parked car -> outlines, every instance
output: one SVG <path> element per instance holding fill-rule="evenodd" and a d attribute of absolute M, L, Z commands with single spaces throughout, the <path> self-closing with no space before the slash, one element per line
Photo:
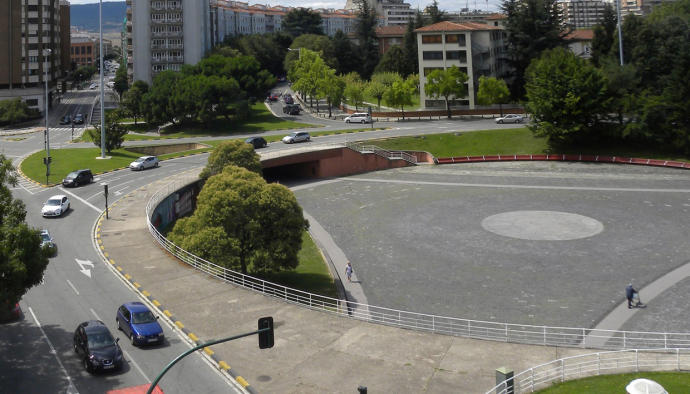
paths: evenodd
<path fill-rule="evenodd" d="M 72 122 L 72 119 L 70 115 L 66 115 L 62 117 L 59 123 L 62 125 L 69 124 Z"/>
<path fill-rule="evenodd" d="M 159 159 L 155 156 L 144 156 L 137 159 L 129 165 L 130 169 L 135 170 L 143 170 L 148 168 L 159 167 Z"/>
<path fill-rule="evenodd" d="M 251 138 L 247 138 L 244 142 L 253 146 L 254 150 L 255 149 L 263 148 L 267 146 L 267 142 L 264 138 L 260 137 L 249 137 Z"/>
<path fill-rule="evenodd" d="M 371 116 L 367 113 L 354 113 L 349 116 L 345 118 L 345 122 L 348 123 L 369 123 L 372 121 Z"/>
<path fill-rule="evenodd" d="M 288 104 L 283 107 L 283 111 L 285 114 L 292 115 L 299 115 L 301 108 L 299 104 Z"/>
<path fill-rule="evenodd" d="M 93 175 L 90 169 L 81 169 L 69 173 L 62 181 L 63 186 L 70 187 L 76 187 L 80 185 L 87 184 L 93 182 Z"/>
<path fill-rule="evenodd" d="M 292 133 L 284 137 L 283 136 L 282 142 L 288 144 L 299 142 L 306 142 L 310 141 L 310 134 L 307 132 L 292 132 Z"/>
<path fill-rule="evenodd" d="M 40 232 L 41 242 L 40 246 L 48 251 L 49 256 L 55 256 L 57 253 L 57 247 L 55 243 L 48 230 L 45 229 Z"/>
<path fill-rule="evenodd" d="M 495 122 L 499 124 L 508 123 L 522 123 L 523 119 L 524 119 L 522 115 L 514 114 L 508 114 L 502 117 L 496 118 Z"/>
<path fill-rule="evenodd" d="M 142 302 L 130 302 L 122 305 L 118 308 L 116 315 L 116 321 L 118 329 L 124 332 L 134 346 L 155 343 L 162 343 L 165 337 L 161 326 L 157 321 L 159 317 L 154 315 Z"/>
<path fill-rule="evenodd" d="M 72 119 L 73 124 L 83 124 L 85 120 L 83 114 L 79 113 L 74 116 L 73 121 Z"/>
<path fill-rule="evenodd" d="M 278 101 L 279 97 L 278 94 L 269 94 L 267 98 L 267 101 L 269 101 L 273 102 Z"/>
<path fill-rule="evenodd" d="M 89 89 L 97 89 L 99 85 L 95 83 L 92 83 L 89 87 Z"/>
<path fill-rule="evenodd" d="M 118 343 L 120 338 L 115 339 L 102 321 L 98 320 L 82 322 L 75 331 L 73 338 L 73 347 L 75 352 L 82 358 L 82 362 L 85 370 L 91 373 L 100 370 L 120 369 L 123 364 L 123 353 Z"/>
<path fill-rule="evenodd" d="M 47 200 L 44 204 L 41 211 L 43 217 L 56 216 L 60 216 L 66 212 L 70 209 L 70 203 L 68 199 L 65 195 L 54 195 Z"/>

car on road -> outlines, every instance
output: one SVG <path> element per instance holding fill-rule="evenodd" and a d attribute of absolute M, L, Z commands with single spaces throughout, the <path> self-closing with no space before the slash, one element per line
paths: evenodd
<path fill-rule="evenodd" d="M 76 187 L 80 185 L 87 184 L 93 182 L 93 175 L 90 169 L 81 169 L 74 171 L 70 172 L 62 181 L 63 186 L 70 187 Z"/>
<path fill-rule="evenodd" d="M 62 125 L 69 124 L 72 122 L 72 119 L 70 115 L 66 115 L 62 117 L 59 123 Z"/>
<path fill-rule="evenodd" d="M 298 142 L 306 142 L 310 141 L 310 134 L 307 132 L 293 132 L 288 135 L 282 138 L 282 142 L 288 144 L 290 144 Z"/>
<path fill-rule="evenodd" d="M 142 156 L 135 160 L 134 162 L 130 163 L 129 168 L 133 170 L 143 170 L 148 168 L 159 167 L 159 159 L 155 156 Z"/>
<path fill-rule="evenodd" d="M 349 116 L 345 118 L 345 122 L 348 123 L 370 123 L 372 120 L 371 116 L 367 113 L 354 113 Z"/>
<path fill-rule="evenodd" d="M 279 95 L 277 94 L 269 94 L 266 100 L 269 101 L 273 102 L 278 101 L 279 97 Z"/>
<path fill-rule="evenodd" d="M 73 124 L 83 124 L 84 122 L 84 115 L 80 113 L 77 113 L 72 120 Z"/>
<path fill-rule="evenodd" d="M 159 317 L 154 315 L 147 306 L 140 302 L 128 302 L 119 307 L 116 314 L 116 318 L 117 328 L 123 332 L 134 346 L 155 343 L 162 343 L 165 337 L 161 326 L 157 321 Z"/>
<path fill-rule="evenodd" d="M 89 89 L 93 89 L 91 90 L 98 88 L 99 85 L 95 83 L 92 83 L 89 87 Z"/>
<path fill-rule="evenodd" d="M 288 104 L 283 107 L 283 111 L 285 114 L 292 115 L 299 115 L 301 108 L 299 104 Z"/>
<path fill-rule="evenodd" d="M 283 100 L 285 103 L 286 104 L 294 104 L 294 100 L 292 96 L 288 94 L 284 96 Z"/>
<path fill-rule="evenodd" d="M 525 119 L 522 115 L 517 114 L 508 114 L 504 116 L 496 118 L 495 122 L 499 124 L 508 123 L 523 123 L 521 122 Z"/>
<path fill-rule="evenodd" d="M 73 341 L 73 348 L 76 353 L 81 356 L 83 365 L 86 371 L 91 373 L 101 370 L 118 370 L 122 368 L 123 364 L 123 353 L 118 343 L 120 338 L 115 339 L 102 321 L 98 320 L 92 320 L 81 323 L 74 332 Z"/>
<path fill-rule="evenodd" d="M 55 256 L 57 253 L 57 247 L 55 243 L 48 230 L 46 228 L 40 232 L 41 242 L 40 247 L 47 250 L 49 256 Z"/>
<path fill-rule="evenodd" d="M 244 142 L 253 146 L 254 150 L 255 149 L 263 148 L 267 146 L 267 141 L 262 137 L 248 137 Z"/>
<path fill-rule="evenodd" d="M 65 195 L 54 195 L 47 200 L 44 204 L 41 211 L 43 217 L 60 216 L 66 212 L 70 209 L 70 202 Z"/>

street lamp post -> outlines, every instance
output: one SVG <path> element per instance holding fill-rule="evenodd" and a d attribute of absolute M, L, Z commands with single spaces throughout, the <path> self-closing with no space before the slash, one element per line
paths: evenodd
<path fill-rule="evenodd" d="M 105 134 L 104 95 L 103 74 L 103 42 L 102 19 L 102 0 L 99 0 L 99 33 L 100 37 L 99 41 L 100 75 L 100 102 L 101 134 L 101 158 L 105 159 L 105 143 L 106 139 Z"/>
<path fill-rule="evenodd" d="M 616 0 L 617 16 L 617 23 L 619 43 L 619 51 L 620 65 L 622 66 L 624 65 L 623 50 L 622 36 L 621 19 L 620 0 Z"/>
<path fill-rule="evenodd" d="M 46 170 L 46 184 L 50 183 L 48 180 L 50 173 L 50 158 L 49 135 L 49 115 L 48 111 L 49 103 L 49 92 L 48 83 L 49 71 L 46 65 L 49 61 L 52 50 L 47 48 L 43 50 L 44 59 L 45 76 L 44 74 L 45 88 L 45 142 L 46 156 L 45 160 Z"/>

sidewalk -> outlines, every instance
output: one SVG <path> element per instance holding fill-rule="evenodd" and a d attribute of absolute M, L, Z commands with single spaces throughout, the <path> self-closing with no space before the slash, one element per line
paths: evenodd
<path fill-rule="evenodd" d="M 275 324 L 275 347 L 259 351 L 257 338 L 253 336 L 215 346 L 207 351 L 223 366 L 229 366 L 233 376 L 242 376 L 255 391 L 269 393 L 354 393 L 359 385 L 367 386 L 371 393 L 395 392 L 402 393 L 483 393 L 495 385 L 495 369 L 504 366 L 519 372 L 533 366 L 563 357 L 593 352 L 591 350 L 523 345 L 459 338 L 400 329 L 340 317 L 294 305 L 222 282 L 196 271 L 163 251 L 149 233 L 146 226 L 145 207 L 150 196 L 173 178 L 169 178 L 146 186 L 126 195 L 111 207 L 109 220 L 103 219 L 95 232 L 105 256 L 116 269 L 145 296 L 159 305 L 156 314 L 168 316 L 190 337 L 203 341 L 256 330 L 258 317 L 273 316 Z M 339 251 L 331 249 L 327 252 L 335 261 Z M 345 288 L 356 297 L 362 297 L 355 288 Z M 336 246 L 322 243 L 325 248 Z"/>

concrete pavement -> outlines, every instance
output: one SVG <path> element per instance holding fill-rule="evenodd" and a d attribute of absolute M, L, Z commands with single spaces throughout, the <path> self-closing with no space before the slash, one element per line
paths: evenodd
<path fill-rule="evenodd" d="M 313 393 L 333 392 L 354 393 L 359 385 L 368 386 L 369 392 L 432 393 L 483 393 L 495 384 L 495 368 L 506 366 L 518 372 L 535 365 L 563 357 L 592 352 L 588 350 L 512 344 L 452 337 L 419 332 L 368 323 L 311 310 L 233 286 L 194 270 L 163 251 L 149 233 L 146 226 L 145 207 L 149 197 L 171 179 L 166 179 L 150 184 L 125 196 L 110 209 L 110 220 L 103 220 L 97 228 L 98 242 L 109 264 L 146 296 L 161 307 L 156 314 L 172 316 L 179 329 L 184 328 L 190 338 L 204 341 L 256 330 L 257 318 L 273 315 L 275 323 L 275 348 L 259 350 L 256 337 L 252 336 L 213 347 L 207 351 L 241 382 L 260 392 Z"/>

